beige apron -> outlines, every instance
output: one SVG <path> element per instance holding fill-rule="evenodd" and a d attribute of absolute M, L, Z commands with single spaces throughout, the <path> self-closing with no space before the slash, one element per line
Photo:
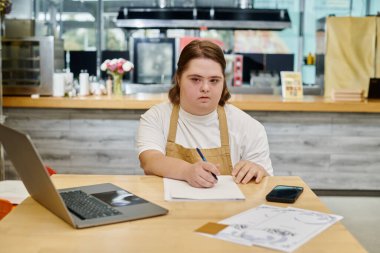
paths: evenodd
<path fill-rule="evenodd" d="M 228 129 L 225 111 L 223 107 L 218 106 L 217 110 L 219 121 L 220 134 L 221 142 L 221 147 L 217 148 L 205 149 L 200 149 L 208 162 L 215 164 L 219 164 L 219 170 L 222 175 L 230 175 L 232 171 L 232 164 L 230 154 L 229 140 Z M 166 146 L 166 155 L 170 157 L 178 158 L 186 161 L 192 164 L 197 162 L 201 160 L 200 156 L 195 149 L 186 148 L 181 145 L 175 143 L 179 113 L 179 105 L 173 105 L 173 109 L 171 115 L 169 132 L 168 139 Z"/>

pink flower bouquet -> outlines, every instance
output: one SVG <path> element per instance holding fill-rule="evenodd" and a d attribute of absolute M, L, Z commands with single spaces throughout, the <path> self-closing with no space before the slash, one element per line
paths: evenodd
<path fill-rule="evenodd" d="M 132 63 L 129 61 L 122 58 L 120 58 L 118 59 L 106 60 L 101 64 L 100 69 L 103 71 L 107 71 L 107 73 L 114 75 L 122 75 L 126 72 L 127 72 L 131 71 L 134 67 L 133 63 Z"/>
<path fill-rule="evenodd" d="M 131 71 L 134 67 L 133 63 L 122 58 L 117 59 L 107 60 L 106 60 L 101 64 L 100 69 L 103 71 L 107 71 L 108 74 L 112 75 L 113 79 L 113 93 L 116 95 L 122 95 L 123 93 L 123 89 L 122 87 L 123 83 L 122 78 L 124 73 L 127 72 Z"/>

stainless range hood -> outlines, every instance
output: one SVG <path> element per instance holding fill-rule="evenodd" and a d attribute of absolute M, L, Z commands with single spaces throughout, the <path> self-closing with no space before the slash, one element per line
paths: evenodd
<path fill-rule="evenodd" d="M 211 29 L 224 29 L 247 30 L 282 30 L 291 27 L 291 23 L 287 9 L 250 9 L 228 8 L 149 8 L 127 7 L 121 7 L 116 22 L 117 26 L 129 29 L 148 28 L 161 28 L 197 29 L 204 27 Z"/>

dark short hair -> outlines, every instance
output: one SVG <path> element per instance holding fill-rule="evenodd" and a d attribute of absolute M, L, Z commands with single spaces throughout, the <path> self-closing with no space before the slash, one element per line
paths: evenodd
<path fill-rule="evenodd" d="M 210 59 L 220 64 L 223 74 L 224 79 L 222 95 L 219 101 L 219 106 L 224 106 L 225 104 L 231 96 L 229 90 L 228 92 L 225 76 L 226 61 L 222 50 L 219 46 L 209 41 L 205 40 L 194 40 L 184 47 L 180 55 L 177 65 L 177 69 L 173 78 L 174 85 L 169 91 L 168 96 L 170 100 L 173 104 L 179 104 L 180 100 L 180 89 L 179 82 L 180 78 L 183 73 L 188 67 L 190 61 L 194 59 L 201 58 Z"/>

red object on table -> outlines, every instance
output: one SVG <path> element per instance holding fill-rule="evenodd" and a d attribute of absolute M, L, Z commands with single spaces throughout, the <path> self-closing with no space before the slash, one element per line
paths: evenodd
<path fill-rule="evenodd" d="M 0 199 L 0 221 L 3 218 L 12 210 L 13 206 L 11 202 L 7 200 L 3 199 Z"/>
<path fill-rule="evenodd" d="M 51 176 L 55 174 L 57 174 L 57 172 L 53 169 L 48 166 L 45 166 L 45 167 L 49 174 Z"/>

